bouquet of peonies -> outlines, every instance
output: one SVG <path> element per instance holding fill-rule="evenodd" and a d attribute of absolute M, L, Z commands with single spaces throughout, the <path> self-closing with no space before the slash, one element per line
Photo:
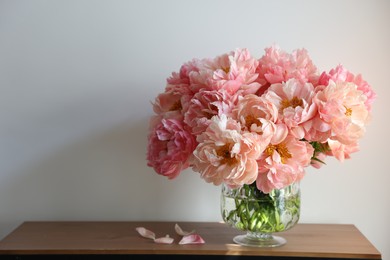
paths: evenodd
<path fill-rule="evenodd" d="M 265 49 L 265 54 L 259 59 L 253 58 L 247 49 L 240 49 L 218 56 L 213 59 L 194 59 L 182 65 L 179 72 L 174 72 L 167 80 L 165 91 L 158 95 L 153 105 L 153 109 L 156 114 L 151 118 L 148 138 L 147 157 L 148 164 L 159 174 L 172 179 L 176 177 L 185 169 L 190 167 L 206 181 L 218 185 L 224 183 L 232 187 L 254 184 L 264 193 L 268 193 L 275 189 L 280 189 L 300 180 L 304 177 L 306 167 L 311 165 L 319 169 L 327 156 L 333 156 L 341 161 L 350 158 L 350 154 L 358 151 L 358 142 L 365 132 L 365 127 L 370 117 L 371 106 L 376 96 L 370 86 L 361 76 L 353 74 L 340 65 L 328 72 L 319 72 L 305 49 L 296 50 L 290 54 L 280 49 L 276 45 Z"/>

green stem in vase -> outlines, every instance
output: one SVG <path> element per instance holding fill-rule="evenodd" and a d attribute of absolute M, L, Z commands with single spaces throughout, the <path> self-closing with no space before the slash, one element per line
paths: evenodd
<path fill-rule="evenodd" d="M 224 212 L 224 220 L 239 229 L 242 230 L 254 232 L 262 232 L 269 233 L 282 231 L 288 228 L 291 223 L 296 222 L 299 215 L 300 200 L 299 195 L 294 195 L 284 196 L 280 190 L 275 190 L 268 194 L 266 194 L 258 190 L 255 183 L 249 185 L 245 185 L 238 191 L 234 197 L 234 207 Z"/>

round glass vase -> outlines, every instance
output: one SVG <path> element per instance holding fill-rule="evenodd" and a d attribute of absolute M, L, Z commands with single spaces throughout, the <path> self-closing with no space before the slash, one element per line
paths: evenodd
<path fill-rule="evenodd" d="M 235 236 L 232 240 L 238 244 L 247 246 L 264 247 L 276 247 L 286 244 L 286 239 L 282 237 L 273 235 L 275 233 L 288 230 L 297 224 L 300 214 L 300 190 L 299 181 L 281 189 L 276 189 L 267 194 L 257 189 L 256 183 L 249 185 L 244 185 L 239 188 L 231 188 L 224 184 L 222 185 L 221 200 L 221 212 L 224 222 L 232 227 L 242 231 L 246 231 L 246 234 Z"/>

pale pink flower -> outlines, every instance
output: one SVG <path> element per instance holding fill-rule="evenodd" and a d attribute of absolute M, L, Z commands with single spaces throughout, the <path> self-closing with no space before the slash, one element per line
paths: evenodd
<path fill-rule="evenodd" d="M 292 135 L 288 135 L 285 139 L 278 143 L 271 143 L 265 150 L 258 161 L 259 169 L 258 177 L 256 181 L 257 188 L 265 193 L 269 193 L 274 189 L 281 189 L 293 183 L 301 180 L 305 173 L 304 168 L 310 164 L 314 149 L 308 142 L 299 140 Z"/>
<path fill-rule="evenodd" d="M 215 68 L 213 68 L 215 62 L 214 59 L 206 58 L 208 59 L 203 59 L 198 61 L 198 71 L 193 71 L 189 74 L 189 78 L 191 83 L 190 88 L 193 93 L 197 93 L 201 90 L 210 90 L 208 91 L 215 90 L 210 87 L 210 82 L 213 76 L 213 75 Z M 220 56 L 226 56 L 226 58 L 228 54 L 224 54 Z"/>
<path fill-rule="evenodd" d="M 172 92 L 163 92 L 165 93 L 160 93 L 156 98 L 154 103 L 153 104 L 153 109 L 156 114 L 161 114 L 166 113 L 172 111 L 177 111 L 181 112 L 183 108 L 183 103 L 185 103 L 186 102 L 182 102 L 183 97 L 181 94 Z"/>
<path fill-rule="evenodd" d="M 253 94 L 250 94 L 240 98 L 233 112 L 233 118 L 240 122 L 242 129 L 245 131 L 253 132 L 259 135 L 258 139 L 262 151 L 268 145 L 277 130 L 277 126 L 275 124 L 278 118 L 278 111 L 276 106 L 270 101 L 264 98 L 257 96 Z"/>
<path fill-rule="evenodd" d="M 224 90 L 232 95 L 239 91 L 244 93 L 242 95 L 256 92 L 260 88 L 260 84 L 256 80 L 258 76 L 256 69 L 258 65 L 258 61 L 252 57 L 247 49 L 236 49 L 236 50 L 216 57 L 213 59 L 206 59 L 202 60 L 199 72 L 190 74 L 191 83 L 193 82 L 195 92 L 196 92 L 203 88 L 210 90 Z"/>
<path fill-rule="evenodd" d="M 190 78 L 190 74 L 194 72 L 198 72 L 200 67 L 202 63 L 203 62 L 198 59 L 194 59 L 190 61 L 183 64 L 180 68 L 179 74 L 178 72 L 173 72 L 171 76 L 167 79 L 168 86 L 175 86 L 180 92 L 180 89 L 189 89 L 190 87 L 191 82 Z"/>
<path fill-rule="evenodd" d="M 160 114 L 166 113 L 172 111 L 178 111 L 183 114 L 187 111 L 188 107 L 188 101 L 192 98 L 193 94 L 192 90 L 190 89 L 190 85 L 183 83 L 172 84 L 168 83 L 166 86 L 164 93 L 160 93 L 155 99 L 155 101 L 153 104 L 153 109 L 155 113 Z"/>
<path fill-rule="evenodd" d="M 223 115 L 213 117 L 212 121 L 206 131 L 197 138 L 199 144 L 193 153 L 191 164 L 194 171 L 201 173 L 201 177 L 206 181 L 218 185 L 225 183 L 229 185 L 238 186 L 245 184 L 251 184 L 257 179 L 258 168 L 256 160 L 262 152 L 257 140 L 257 134 L 248 133 L 242 133 L 240 124 L 232 119 Z"/>
<path fill-rule="evenodd" d="M 181 66 L 179 73 L 175 72 L 172 73 L 171 77 L 168 78 L 164 93 L 162 93 L 157 96 L 153 105 L 154 112 L 158 114 L 165 113 L 171 111 L 179 111 L 183 114 L 185 113 L 188 107 L 188 101 L 193 97 L 194 93 L 191 86 L 190 74 L 194 72 L 198 72 L 201 61 L 194 59 L 186 63 Z"/>
<path fill-rule="evenodd" d="M 258 60 L 252 57 L 248 49 L 236 49 L 233 54 L 229 58 L 231 63 L 228 74 L 231 78 L 241 79 L 242 83 L 239 89 L 242 95 L 253 94 L 257 92 L 261 85 L 256 81 L 258 77 L 256 70 L 258 66 Z M 217 79 L 216 84 L 219 84 L 218 80 L 221 79 L 223 83 L 226 79 L 223 74 L 218 76 L 217 72 L 214 76 Z"/>
<path fill-rule="evenodd" d="M 184 116 L 184 122 L 191 128 L 194 135 L 198 135 L 206 130 L 206 129 L 210 123 L 213 116 L 220 116 L 223 114 L 229 116 L 233 107 L 232 98 L 227 92 L 223 91 L 213 91 L 201 90 L 200 92 L 196 93 L 189 103 L 188 109 Z"/>
<path fill-rule="evenodd" d="M 228 78 L 228 71 L 230 67 L 230 61 L 229 57 L 232 53 L 226 53 L 216 57 L 213 59 L 208 58 L 206 59 L 202 59 L 199 63 L 199 71 L 190 74 L 190 79 L 192 84 L 191 88 L 193 92 L 198 92 L 202 89 L 211 91 L 212 90 L 217 90 L 224 89 L 230 94 L 234 94 L 239 88 L 242 82 L 241 78 L 234 78 L 232 77 Z M 215 80 L 215 75 L 224 74 L 228 81 L 225 81 L 225 86 L 217 86 L 214 84 Z"/>
<path fill-rule="evenodd" d="M 361 90 L 367 98 L 365 104 L 368 111 L 371 112 L 373 102 L 375 101 L 377 95 L 376 94 L 372 88 L 368 83 L 368 82 L 363 79 L 361 74 L 358 74 L 354 79 L 354 83 L 358 86 L 358 90 Z"/>
<path fill-rule="evenodd" d="M 304 49 L 295 50 L 292 54 L 290 54 L 282 50 L 277 46 L 273 46 L 265 49 L 265 53 L 259 60 L 259 65 L 257 71 L 260 75 L 258 80 L 262 86 L 260 94 L 266 90 L 270 84 L 281 83 L 293 78 L 297 79 L 299 82 L 304 83 L 309 82 L 315 85 L 318 80 L 318 74 L 316 66 L 313 63 L 306 50 Z"/>
<path fill-rule="evenodd" d="M 369 113 L 365 105 L 366 97 L 357 87 L 354 83 L 342 82 L 336 83 L 332 81 L 329 81 L 329 85 L 325 87 L 316 94 L 314 98 L 314 101 L 317 105 L 320 118 L 330 127 L 331 133 L 330 139 L 338 141 L 345 145 L 350 145 L 357 142 L 365 133 L 365 127 L 369 119 Z"/>
<path fill-rule="evenodd" d="M 349 159 L 351 154 L 356 152 L 359 151 L 359 146 L 357 142 L 347 145 L 345 145 L 337 141 L 331 140 L 330 141 L 329 139 L 328 144 L 331 151 L 327 154 L 334 156 L 337 159 L 342 162 L 346 159 Z"/>
<path fill-rule="evenodd" d="M 276 105 L 272 101 L 262 97 L 252 94 L 250 94 L 243 97 L 240 97 L 234 110 L 233 113 L 235 117 L 243 126 L 247 131 L 261 132 L 261 130 L 257 131 L 260 126 L 261 129 L 261 123 L 256 120 L 264 119 L 276 124 L 278 117 L 278 110 Z"/>
<path fill-rule="evenodd" d="M 179 113 L 177 113 L 175 117 L 169 118 L 165 118 L 162 116 L 156 116 L 151 119 L 150 133 L 148 137 L 147 165 L 154 168 L 157 173 L 172 179 L 178 176 L 182 170 L 186 169 L 189 165 L 188 160 L 196 146 L 196 142 L 195 138 L 185 126 Z"/>
<path fill-rule="evenodd" d="M 301 125 L 305 122 L 313 118 L 317 111 L 317 107 L 312 101 L 315 94 L 314 88 L 311 83 L 302 83 L 295 79 L 289 79 L 287 82 L 283 83 L 272 84 L 264 95 L 264 98 L 275 104 L 279 112 L 279 120 L 285 124 L 296 138 L 301 139 L 305 137 L 306 129 Z"/>
<path fill-rule="evenodd" d="M 351 82 L 356 84 L 358 90 L 362 91 L 367 98 L 365 102 L 368 111 L 371 111 L 372 104 L 376 97 L 376 94 L 368 83 L 364 80 L 360 74 L 356 76 L 346 69 L 341 65 L 339 65 L 335 68 L 330 70 L 329 73 L 323 72 L 320 77 L 319 82 L 320 85 L 328 85 L 330 79 L 331 80 L 337 83 L 340 82 Z"/>
<path fill-rule="evenodd" d="M 305 122 L 301 125 L 303 128 L 305 132 L 305 139 L 307 140 L 319 142 L 321 143 L 326 142 L 331 135 L 331 126 L 323 120 L 321 118 L 320 114 L 316 113 L 314 117 L 311 119 Z"/>

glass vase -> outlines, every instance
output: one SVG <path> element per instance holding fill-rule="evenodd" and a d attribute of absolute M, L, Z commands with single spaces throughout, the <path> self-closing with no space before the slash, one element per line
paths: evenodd
<path fill-rule="evenodd" d="M 235 236 L 232 240 L 238 244 L 247 246 L 266 247 L 273 247 L 280 246 L 286 243 L 286 239 L 282 237 L 274 235 L 274 233 L 285 231 L 297 224 L 300 214 L 300 190 L 299 181 L 281 189 L 276 189 L 267 194 L 257 189 L 256 183 L 249 185 L 244 185 L 239 188 L 231 188 L 224 184 L 222 185 L 221 200 L 221 213 L 225 223 L 234 228 L 246 232 L 246 234 Z"/>

